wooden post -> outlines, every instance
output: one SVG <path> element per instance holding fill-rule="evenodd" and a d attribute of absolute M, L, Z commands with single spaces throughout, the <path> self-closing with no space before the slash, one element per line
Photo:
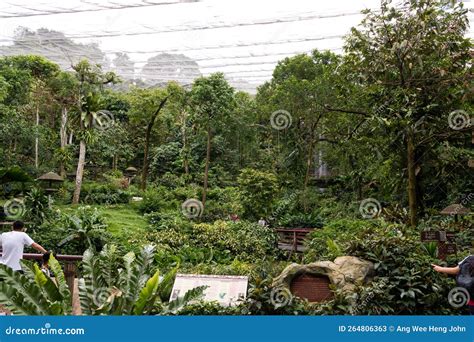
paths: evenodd
<path fill-rule="evenodd" d="M 293 231 L 293 249 L 296 254 L 298 252 L 297 247 L 297 232 L 295 231 Z"/>
<path fill-rule="evenodd" d="M 64 272 L 69 289 L 71 293 L 71 297 L 73 296 L 74 292 L 74 284 L 76 276 L 77 270 L 76 264 L 73 262 L 66 262 L 65 265 Z"/>

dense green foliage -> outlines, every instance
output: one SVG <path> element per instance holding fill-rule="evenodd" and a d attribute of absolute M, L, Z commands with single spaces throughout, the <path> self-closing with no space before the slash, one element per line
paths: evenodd
<path fill-rule="evenodd" d="M 247 275 L 251 278 L 248 298 L 236 307 L 224 308 L 214 303 L 192 302 L 180 314 L 437 314 L 460 313 L 447 304 L 447 294 L 455 282 L 432 271 L 430 263 L 438 263 L 436 245 L 419 241 L 422 229 L 445 229 L 457 233 L 458 257 L 471 253 L 473 216 L 456 221 L 450 216 L 439 217 L 440 210 L 453 202 L 474 210 L 474 183 L 468 163 L 474 159 L 472 144 L 472 42 L 465 37 L 469 21 L 462 2 L 443 0 L 402 0 L 400 7 L 383 0 L 379 11 L 365 11 L 363 21 L 346 36 L 343 54 L 317 50 L 283 59 L 276 66 L 271 79 L 259 87 L 255 96 L 234 90 L 221 72 L 197 78 L 189 88 L 172 81 L 162 87 L 117 89 L 111 86 L 121 80 L 85 59 L 73 66 L 73 71 L 61 71 L 57 65 L 39 56 L 6 56 L 0 58 L 0 191 L 5 207 L 15 198 L 20 205 L 20 218 L 30 222 L 29 232 L 36 241 L 55 252 L 86 255 L 82 264 L 81 297 L 85 314 L 174 314 L 183 303 L 166 303 L 170 283 L 159 281 L 158 269 L 167 271 L 167 282 L 176 271 L 193 273 Z M 331 260 L 342 255 L 356 256 L 374 262 L 376 274 L 369 284 L 358 284 L 356 291 L 348 296 L 337 291 L 334 300 L 312 305 L 296 298 L 280 308 L 272 302 L 272 280 L 288 262 Z M 32 267 L 25 276 L 13 274 L 2 266 L 0 300 L 20 314 L 70 314 L 69 299 L 61 282 L 56 289 Z M 277 227 L 314 228 L 305 241 L 306 252 L 301 256 L 278 250 Z M 33 179 L 53 170 L 65 179 L 54 192 Z M 369 198 L 377 209 L 368 213 L 361 207 Z M 94 301 L 94 290 L 106 289 L 99 302 Z M 184 299 L 199 297 L 199 289 Z M 8 298 L 21 291 L 14 303 Z M 448 264 L 458 261 L 451 255 Z"/>

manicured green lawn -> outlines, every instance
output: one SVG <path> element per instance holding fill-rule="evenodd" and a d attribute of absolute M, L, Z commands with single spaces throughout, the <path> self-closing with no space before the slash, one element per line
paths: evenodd
<path fill-rule="evenodd" d="M 145 229 L 148 224 L 146 220 L 137 210 L 133 205 L 116 205 L 112 206 L 96 206 L 103 214 L 108 224 L 108 228 L 110 232 L 114 235 L 119 235 L 135 233 L 146 230 Z"/>
<path fill-rule="evenodd" d="M 124 237 L 145 231 L 145 229 L 148 224 L 146 220 L 143 216 L 137 209 L 136 204 L 130 203 L 132 204 L 108 205 L 91 205 L 91 207 L 97 208 L 103 215 L 108 225 L 108 230 L 116 237 Z M 70 212 L 78 206 L 64 205 L 58 206 L 58 208 L 65 212 Z"/>

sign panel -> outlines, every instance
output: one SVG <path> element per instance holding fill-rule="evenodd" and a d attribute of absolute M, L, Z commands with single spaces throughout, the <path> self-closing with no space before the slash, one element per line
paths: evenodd
<path fill-rule="evenodd" d="M 456 234 L 454 232 L 438 231 L 422 231 L 421 234 L 421 240 L 425 242 L 435 241 L 446 242 L 446 241 L 450 242 L 454 242 L 456 238 Z"/>
<path fill-rule="evenodd" d="M 421 240 L 426 242 L 433 241 L 438 241 L 438 236 L 437 231 L 422 231 L 421 234 Z"/>
<path fill-rule="evenodd" d="M 448 243 L 444 246 L 446 246 L 446 254 L 450 255 L 451 254 L 456 254 L 457 252 L 457 246 L 456 244 Z"/>
<path fill-rule="evenodd" d="M 209 286 L 204 292 L 204 301 L 216 301 L 225 306 L 236 305 L 239 299 L 245 299 L 247 294 L 248 280 L 247 276 L 204 275 L 190 274 L 177 274 L 176 277 L 171 294 L 170 301 L 180 297 L 184 296 L 187 291 L 200 286 Z"/>

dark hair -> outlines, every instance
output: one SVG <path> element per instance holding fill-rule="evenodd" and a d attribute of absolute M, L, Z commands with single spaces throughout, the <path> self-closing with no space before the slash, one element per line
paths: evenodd
<path fill-rule="evenodd" d="M 13 224 L 13 230 L 20 230 L 24 228 L 24 222 L 22 221 L 14 221 Z"/>
<path fill-rule="evenodd" d="M 50 258 L 51 254 L 50 252 L 47 252 L 43 254 L 42 257 L 42 263 L 44 264 L 48 263 Z"/>

